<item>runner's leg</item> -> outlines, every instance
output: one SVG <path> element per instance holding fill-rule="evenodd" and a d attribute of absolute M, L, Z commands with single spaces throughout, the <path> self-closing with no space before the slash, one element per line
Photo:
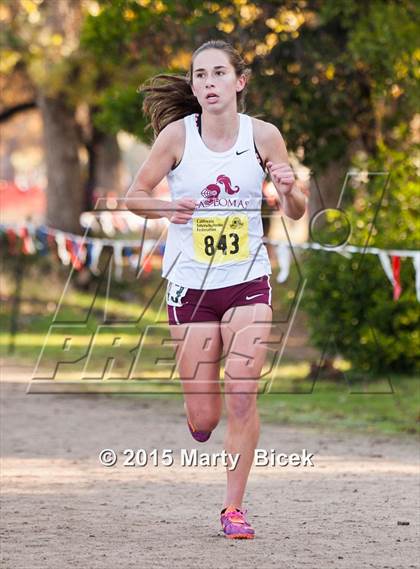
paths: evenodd
<path fill-rule="evenodd" d="M 243 497 L 247 481 L 254 457 L 254 452 L 258 442 L 260 428 L 257 404 L 258 383 L 265 360 L 267 349 L 265 343 L 268 339 L 270 334 L 272 317 L 272 310 L 266 303 L 253 305 L 232 307 L 224 314 L 221 326 L 224 353 L 226 354 L 225 369 L 225 398 L 228 423 L 228 427 L 225 442 L 225 450 L 230 453 L 240 453 L 240 459 L 235 470 L 227 470 L 227 487 L 224 506 L 233 505 L 241 510 Z"/>
<path fill-rule="evenodd" d="M 182 385 L 189 420 L 197 431 L 212 431 L 217 425 L 221 416 L 223 404 L 220 387 L 220 361 L 222 349 L 222 342 L 219 322 L 195 322 L 169 326 L 172 339 L 176 341 L 178 347 L 176 351 L 177 366 Z"/>

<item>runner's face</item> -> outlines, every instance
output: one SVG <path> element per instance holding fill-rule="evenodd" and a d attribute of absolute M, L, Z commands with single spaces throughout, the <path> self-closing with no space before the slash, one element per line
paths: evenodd
<path fill-rule="evenodd" d="M 238 79 L 234 68 L 230 62 L 228 57 L 222 50 L 216 49 L 207 49 L 196 56 L 193 63 L 192 86 L 193 92 L 202 108 L 207 110 L 224 108 L 229 105 L 236 102 L 236 93 L 240 91 L 244 88 L 246 80 L 243 74 Z M 211 94 L 215 96 L 208 96 Z"/>

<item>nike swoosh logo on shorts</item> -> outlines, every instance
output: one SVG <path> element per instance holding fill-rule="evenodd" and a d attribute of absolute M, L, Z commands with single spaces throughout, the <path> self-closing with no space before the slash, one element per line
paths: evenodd
<path fill-rule="evenodd" d="M 250 300 L 259 296 L 261 296 L 264 294 L 262 293 L 254 295 L 250 296 L 246 296 L 246 298 L 245 296 L 246 300 Z"/>
<path fill-rule="evenodd" d="M 236 155 L 240 155 L 248 151 L 250 149 L 246 149 L 246 150 L 240 152 L 236 151 Z"/>

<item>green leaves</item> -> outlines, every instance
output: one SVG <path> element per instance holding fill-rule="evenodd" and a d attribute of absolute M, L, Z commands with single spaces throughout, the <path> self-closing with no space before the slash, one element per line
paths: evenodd
<path fill-rule="evenodd" d="M 144 130 L 146 125 L 146 121 L 141 110 L 141 98 L 137 91 L 137 85 L 130 86 L 112 86 L 102 92 L 99 102 L 100 111 L 95 116 L 94 121 L 96 126 L 101 130 L 117 134 L 121 129 L 134 134 L 142 140 L 145 135 Z"/>
<path fill-rule="evenodd" d="M 367 64 L 372 81 L 372 88 L 377 97 L 383 96 L 388 98 L 388 103 L 392 105 L 392 98 L 397 99 L 404 93 L 405 104 L 409 104 L 411 113 L 415 111 L 415 101 L 418 101 L 418 84 L 419 74 L 415 72 L 420 62 L 420 45 L 418 32 L 420 24 L 420 17 L 418 9 L 413 2 L 369 2 L 369 11 L 357 21 L 357 25 L 350 31 L 348 47 L 354 58 Z"/>
<path fill-rule="evenodd" d="M 416 299 L 414 283 L 415 279 L 413 263 L 410 257 L 401 263 L 401 280 L 403 291 L 398 301 L 393 301 L 391 285 L 383 270 L 378 256 L 369 254 L 365 255 L 359 271 L 361 254 L 353 254 L 351 259 L 347 260 L 334 253 L 314 250 L 306 253 L 304 263 L 305 275 L 308 279 L 303 300 L 303 306 L 309 317 L 309 326 L 311 342 L 321 350 L 324 349 L 328 338 L 332 335 L 340 355 L 351 363 L 353 373 L 359 371 L 366 375 L 386 372 L 415 373 L 420 372 L 420 362 L 418 355 L 420 344 L 418 329 L 418 303 Z M 344 262 L 345 270 L 339 268 Z"/>
<path fill-rule="evenodd" d="M 401 260 L 401 274 L 402 294 L 397 301 L 393 301 L 392 288 L 377 256 L 366 254 L 362 259 L 360 254 L 353 254 L 351 259 L 347 260 L 336 254 L 313 251 L 307 254 L 304 263 L 309 279 L 304 306 L 309 316 L 309 324 L 312 341 L 321 349 L 330 333 L 334 334 L 341 354 L 350 361 L 355 369 L 368 369 L 373 372 L 388 371 L 419 372 L 420 364 L 417 358 L 420 345 L 418 307 L 415 291 L 415 271 L 411 257 Z M 407 146 L 407 150 L 397 150 L 381 145 L 376 156 L 372 157 L 362 153 L 356 154 L 352 161 L 355 175 L 350 178 L 351 188 L 347 191 L 345 213 L 352 229 L 350 244 L 391 249 L 418 249 L 420 194 L 420 187 L 418 183 L 418 152 L 414 146 Z M 331 240 L 331 234 L 336 229 L 333 222 L 320 229 L 315 238 L 321 242 Z M 385 177 L 379 172 L 390 173 L 389 183 L 384 194 Z"/>

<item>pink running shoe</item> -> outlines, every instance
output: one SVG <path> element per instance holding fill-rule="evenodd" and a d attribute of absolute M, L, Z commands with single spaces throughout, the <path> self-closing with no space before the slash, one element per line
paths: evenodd
<path fill-rule="evenodd" d="M 184 407 L 187 417 L 187 423 L 191 434 L 194 439 L 199 442 L 205 442 L 210 438 L 212 431 L 200 431 L 195 429 L 191 423 L 188 417 L 187 407 L 184 401 Z"/>
<path fill-rule="evenodd" d="M 253 539 L 255 536 L 255 531 L 245 519 L 246 510 L 243 512 L 233 506 L 229 506 L 223 511 L 222 509 L 221 517 L 220 519 L 225 536 L 230 539 Z"/>

